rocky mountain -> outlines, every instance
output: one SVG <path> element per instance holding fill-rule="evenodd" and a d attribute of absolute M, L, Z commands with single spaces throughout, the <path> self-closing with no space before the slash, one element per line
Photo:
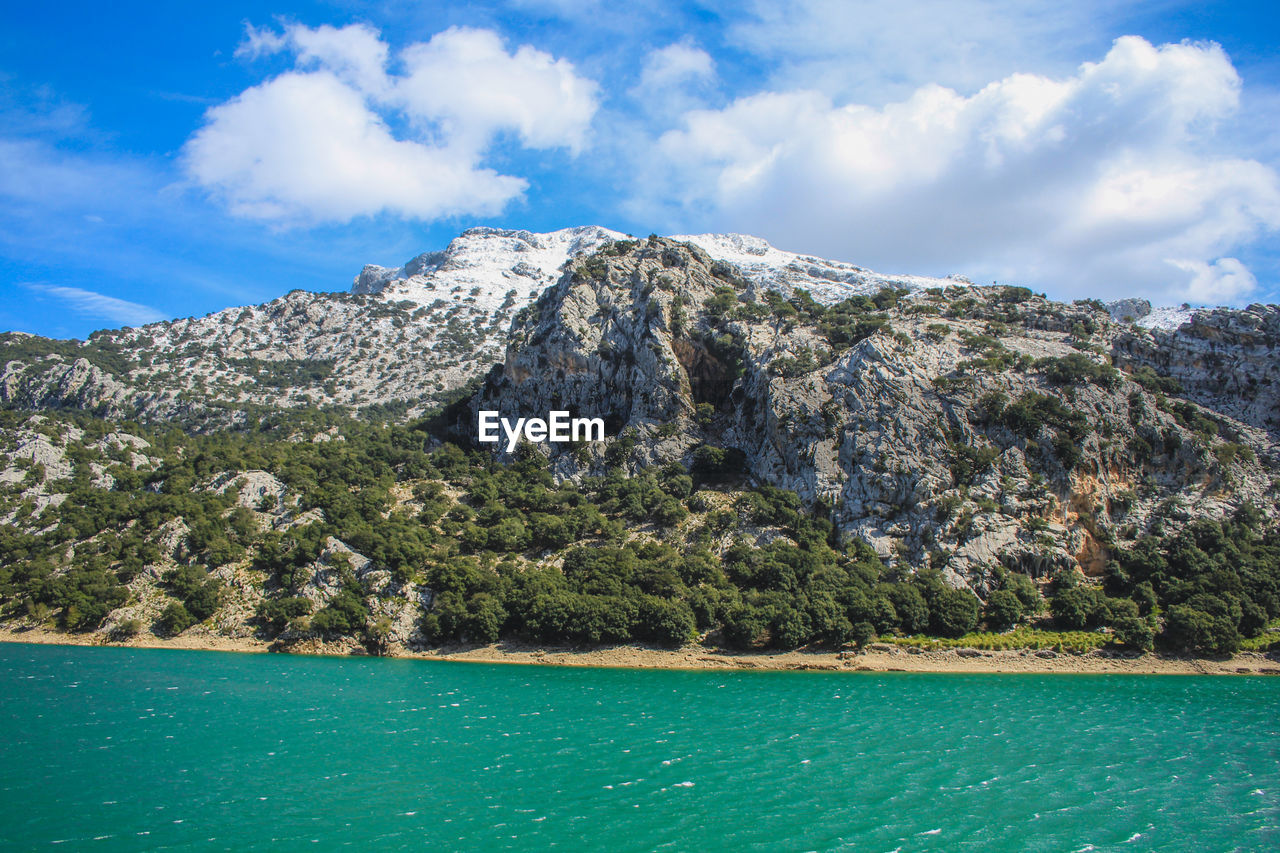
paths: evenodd
<path fill-rule="evenodd" d="M 558 277 L 565 260 L 623 236 L 603 228 L 584 227 L 543 234 L 482 228 L 468 230 L 442 251 L 419 256 L 396 270 L 367 265 L 346 294 L 293 291 L 264 305 L 228 309 L 210 315 L 97 333 L 78 345 L 13 335 L 0 339 L 0 402 L 33 409 L 63 406 L 146 420 L 224 423 L 243 407 L 339 406 L 352 410 L 381 407 L 394 415 L 416 414 L 465 384 L 500 356 L 511 317 Z"/>
<path fill-rule="evenodd" d="M 506 358 L 471 404 L 471 419 L 481 408 L 522 414 L 560 408 L 606 421 L 612 434 L 626 436 L 625 464 L 635 472 L 673 462 L 696 465 L 701 447 L 737 450 L 749 475 L 829 507 L 839 528 L 872 544 L 882 559 L 945 567 L 953 582 L 984 588 L 995 565 L 1040 577 L 1078 565 L 1097 577 L 1106 567 L 1108 548 L 1133 542 L 1161 518 L 1226 515 L 1246 501 L 1275 512 L 1280 430 L 1276 349 L 1280 339 L 1280 309 L 1274 306 L 1205 313 L 1176 333 L 1116 323 L 1101 304 L 1057 304 L 1019 288 L 955 286 L 892 289 L 895 280 L 871 279 L 882 291 L 836 306 L 780 300 L 772 278 L 748 278 L 691 243 L 654 239 L 614 246 L 579 263 L 515 325 Z M 609 463 L 609 448 L 547 446 L 553 470 L 563 478 L 602 473 Z"/>
<path fill-rule="evenodd" d="M 1057 624 L 1111 626 L 1137 636 L 1256 636 L 1280 611 L 1280 573 L 1272 591 L 1269 544 L 1229 552 L 1199 522 L 1268 530 L 1280 512 L 1280 308 L 1154 309 L 1141 301 L 1056 303 L 1023 288 L 889 274 L 781 251 L 741 234 L 635 239 L 600 228 L 577 228 L 546 234 L 478 228 L 396 269 L 366 266 L 347 293 L 292 292 L 267 304 L 62 342 L 12 334 L 0 338 L 0 616 L 99 630 L 265 632 L 294 644 L 337 635 L 397 646 L 508 635 L 589 643 L 628 638 L 669 643 L 696 632 L 740 645 L 834 643 L 871 633 L 963 633 L 984 618 L 989 628 L 1039 617 L 1037 586 L 1067 602 L 1081 572 L 1094 603 L 1051 615 Z M 604 442 L 478 445 L 476 419 L 485 409 L 520 418 L 560 410 L 605 421 Z M 1159 580 L 1191 552 L 1168 539 L 1193 528 L 1205 561 L 1265 567 L 1234 581 L 1189 562 L 1213 581 Z M 1161 623 L 1164 606 L 1189 608 L 1186 627 Z"/>

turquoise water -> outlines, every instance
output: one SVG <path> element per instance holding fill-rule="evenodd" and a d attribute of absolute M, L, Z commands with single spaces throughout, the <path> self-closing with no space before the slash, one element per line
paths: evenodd
<path fill-rule="evenodd" d="M 0 847 L 7 849 L 174 850 L 403 849 L 798 850 L 1280 850 L 1280 678 L 673 672 L 542 668 L 376 659 L 339 659 L 151 650 L 0 645 Z"/>

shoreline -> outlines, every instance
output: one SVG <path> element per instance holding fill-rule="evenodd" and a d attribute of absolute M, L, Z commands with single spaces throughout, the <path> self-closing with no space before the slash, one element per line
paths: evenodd
<path fill-rule="evenodd" d="M 1280 675 L 1280 657 L 1246 651 L 1225 659 L 1180 658 L 1157 654 L 1129 655 L 1099 651 L 1077 654 L 1024 650 L 997 650 L 956 649 L 925 651 L 875 642 L 862 651 L 814 652 L 807 651 L 738 653 L 700 646 L 671 650 L 626 645 L 579 650 L 510 643 L 479 647 L 449 647 L 419 651 L 396 649 L 387 657 L 470 663 L 634 669 L 775 671 L 1080 674 Z M 236 638 L 199 633 L 170 639 L 148 636 L 117 642 L 100 633 L 71 634 L 38 628 L 15 629 L 0 626 L 0 642 L 51 645 L 178 649 L 228 652 L 293 654 L 343 657 L 369 656 L 362 646 L 350 641 L 327 643 L 316 640 L 302 641 L 286 648 L 256 638 Z"/>

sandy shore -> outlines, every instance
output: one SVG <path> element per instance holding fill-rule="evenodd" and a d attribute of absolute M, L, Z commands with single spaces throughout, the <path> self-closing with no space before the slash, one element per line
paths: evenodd
<path fill-rule="evenodd" d="M 621 668 L 866 671 L 872 672 L 1150 674 L 1233 675 L 1245 674 L 1280 675 L 1280 656 L 1245 652 L 1228 659 L 1189 659 L 1152 654 L 1128 656 L 1101 650 L 1082 655 L 1026 650 L 984 651 L 972 649 L 924 651 L 876 643 L 859 652 L 822 652 L 736 653 L 697 646 L 674 650 L 629 646 L 583 649 L 547 648 L 511 643 L 480 647 L 449 647 L 424 651 L 392 650 L 395 657 L 465 662 Z M 112 642 L 103 634 L 68 634 L 42 629 L 16 629 L 0 626 L 0 642 L 188 649 L 261 653 L 275 651 L 303 654 L 352 655 L 368 654 L 362 647 L 350 642 L 330 643 L 311 641 L 283 648 L 252 638 L 232 638 L 211 634 L 191 633 L 167 640 L 146 634 L 123 642 Z"/>

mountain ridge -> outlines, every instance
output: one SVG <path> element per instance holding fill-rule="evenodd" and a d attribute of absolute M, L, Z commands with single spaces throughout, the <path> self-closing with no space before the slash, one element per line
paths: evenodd
<path fill-rule="evenodd" d="M 74 341 L 54 352 L 40 352 L 42 338 L 11 333 L 3 336 L 7 353 L 0 377 L 0 403 L 38 407 L 64 404 L 121 417 L 211 419 L 221 424 L 238 417 L 227 410 L 248 405 L 369 407 L 406 417 L 419 414 L 450 397 L 501 356 L 510 322 L 517 312 L 558 279 L 566 262 L 626 236 L 595 225 L 544 233 L 486 227 L 469 229 L 440 251 L 421 254 L 396 269 L 367 264 L 346 292 L 293 291 L 261 305 L 228 308 L 211 314 L 95 333 L 80 347 L 88 356 L 88 365 L 77 364 Z M 925 288 L 969 283 L 965 280 L 878 274 L 850 264 L 781 251 L 758 238 L 734 234 L 688 235 L 714 259 L 737 264 L 747 278 L 788 295 L 800 287 L 824 304 L 889 287 Z M 1118 309 L 1134 315 L 1137 325 L 1168 329 L 1186 324 L 1195 312 L 1152 308 L 1142 300 L 1126 300 Z M 415 360 L 398 354 L 433 351 L 432 360 Z M 124 366 L 118 355 L 132 353 L 135 363 Z M 110 364 L 92 356 L 111 354 Z"/>

